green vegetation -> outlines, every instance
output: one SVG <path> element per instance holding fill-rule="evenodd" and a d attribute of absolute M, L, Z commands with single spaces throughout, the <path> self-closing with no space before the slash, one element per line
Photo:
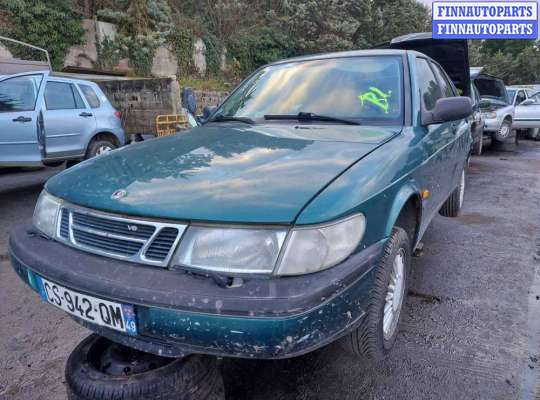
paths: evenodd
<path fill-rule="evenodd" d="M 56 69 L 61 68 L 64 57 L 71 46 L 82 43 L 84 32 L 82 25 L 82 15 L 72 10 L 72 1 L 66 0 L 0 0 L 0 16 L 9 23 L 0 24 L 0 34 L 47 49 L 50 54 L 52 66 Z M 22 58 L 36 59 L 36 52 L 16 45 L 8 45 L 13 54 Z"/>
<path fill-rule="evenodd" d="M 59 68 L 70 46 L 81 43 L 84 32 L 81 25 L 83 10 L 90 17 L 118 25 L 118 34 L 115 40 L 107 39 L 98 45 L 98 68 L 111 69 L 122 58 L 128 58 L 135 74 L 150 77 L 153 57 L 157 48 L 165 44 L 177 56 L 180 78 L 193 81 L 193 87 L 207 86 L 224 87 L 223 82 L 235 83 L 259 66 L 283 58 L 311 53 L 368 48 L 394 37 L 412 32 L 431 31 L 429 9 L 414 0 L 86 0 L 0 0 L 0 33 L 48 49 L 51 55 L 54 68 Z M 540 49 L 536 41 L 493 41 L 471 41 L 471 66 L 485 66 L 488 72 L 500 76 L 509 84 L 540 82 Z M 206 47 L 207 76 L 201 79 L 197 75 L 192 56 L 195 39 L 201 37 Z M 28 56 L 28 51 L 9 47 L 17 56 Z M 222 68 L 222 58 L 227 58 L 227 69 Z"/>
<path fill-rule="evenodd" d="M 488 40 L 484 41 L 476 41 L 470 42 L 470 66 L 484 66 L 487 72 L 503 79 L 507 85 L 520 84 L 536 83 L 540 82 L 540 50 L 538 42 L 531 40 Z"/>
<path fill-rule="evenodd" d="M 218 80 L 235 82 L 259 66 L 283 58 L 316 52 L 365 48 L 399 35 L 415 31 L 430 30 L 429 10 L 414 0 L 220 0 L 148 0 L 120 1 L 102 0 L 95 2 L 95 14 L 102 20 L 116 23 L 120 28 L 118 49 L 124 56 L 129 58 L 137 73 L 148 75 L 152 56 L 157 46 L 166 43 L 176 55 L 179 62 L 180 76 L 194 75 L 195 71 L 191 55 L 195 37 L 203 38 L 206 48 L 207 75 Z M 228 70 L 222 70 L 222 60 L 226 48 Z"/>

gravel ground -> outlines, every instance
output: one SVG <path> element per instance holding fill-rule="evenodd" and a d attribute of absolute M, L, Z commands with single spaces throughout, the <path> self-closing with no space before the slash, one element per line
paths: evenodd
<path fill-rule="evenodd" d="M 540 399 L 540 192 L 540 142 L 522 142 L 517 151 L 505 153 L 486 152 L 484 156 L 472 158 L 463 214 L 454 220 L 436 216 L 424 238 L 424 255 L 414 259 L 414 270 L 404 323 L 395 348 L 388 360 L 375 365 L 369 365 L 344 353 L 338 346 L 332 345 L 306 356 L 282 361 L 224 360 L 222 366 L 228 400 L 307 399 Z M 43 183 L 57 170 L 0 172 L 0 283 L 0 399 L 49 400 L 64 399 L 63 365 L 70 351 L 88 332 L 61 312 L 42 303 L 39 298 L 19 281 L 6 259 L 7 235 L 10 229 L 31 217 L 33 206 Z"/>

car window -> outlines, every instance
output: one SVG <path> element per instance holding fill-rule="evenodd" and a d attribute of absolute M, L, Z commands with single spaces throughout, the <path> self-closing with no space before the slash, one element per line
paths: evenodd
<path fill-rule="evenodd" d="M 513 103 L 514 97 L 516 93 L 516 91 L 512 89 L 507 89 L 508 99 L 509 99 L 509 103 Z"/>
<path fill-rule="evenodd" d="M 76 99 L 74 92 L 74 88 L 72 84 L 60 82 L 49 81 L 45 89 L 45 98 L 46 108 L 49 110 L 60 110 L 75 109 L 79 108 Z"/>
<path fill-rule="evenodd" d="M 440 85 L 443 97 L 451 97 L 455 96 L 451 85 L 445 73 L 441 68 L 439 65 L 430 62 L 430 66 L 431 65 Z"/>
<path fill-rule="evenodd" d="M 480 95 L 478 91 L 474 85 L 472 83 L 471 85 L 471 93 L 473 93 L 474 98 L 474 102 L 475 104 L 479 104 L 480 100 Z"/>
<path fill-rule="evenodd" d="M 75 100 L 77 110 L 78 109 L 85 109 L 86 107 L 86 106 L 82 98 L 77 89 L 74 85 L 71 85 L 71 86 Z"/>
<path fill-rule="evenodd" d="M 520 104 L 527 99 L 527 98 L 524 91 L 520 90 L 517 94 L 516 96 L 516 100 L 515 104 L 517 105 Z"/>
<path fill-rule="evenodd" d="M 95 92 L 93 88 L 87 85 L 81 85 L 83 84 L 79 85 L 79 86 L 83 93 L 91 108 L 99 108 L 100 106 L 100 102 L 99 98 Z"/>
<path fill-rule="evenodd" d="M 263 120 L 266 115 L 276 115 L 295 116 L 302 112 L 310 113 L 339 118 L 356 119 L 375 124 L 401 124 L 403 120 L 403 77 L 401 56 L 358 56 L 351 57 L 297 61 L 271 65 L 258 70 L 237 89 L 214 114 L 229 117 L 246 117 L 255 120 Z"/>
<path fill-rule="evenodd" d="M 422 104 L 425 110 L 429 111 L 433 109 L 437 100 L 442 97 L 441 91 L 435 76 L 426 59 L 420 58 L 416 58 L 416 70 L 417 80 L 419 84 Z"/>
<path fill-rule="evenodd" d="M 37 97 L 43 76 L 44 75 L 39 74 L 37 75 L 28 75 L 11 78 L 0 82 L 0 112 L 33 111 L 35 108 Z"/>

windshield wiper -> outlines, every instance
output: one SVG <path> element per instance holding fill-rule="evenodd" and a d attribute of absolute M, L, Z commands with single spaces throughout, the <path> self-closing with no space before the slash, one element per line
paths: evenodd
<path fill-rule="evenodd" d="M 249 124 L 253 124 L 256 122 L 251 119 L 246 117 L 225 116 L 221 114 L 220 114 L 208 121 L 211 122 L 224 122 L 237 121 Z"/>
<path fill-rule="evenodd" d="M 308 112 L 300 112 L 295 115 L 281 115 L 277 114 L 273 115 L 264 115 L 265 120 L 287 120 L 310 121 L 320 121 L 337 122 L 350 125 L 361 125 L 360 122 L 354 121 L 353 120 L 336 117 L 326 116 Z"/>

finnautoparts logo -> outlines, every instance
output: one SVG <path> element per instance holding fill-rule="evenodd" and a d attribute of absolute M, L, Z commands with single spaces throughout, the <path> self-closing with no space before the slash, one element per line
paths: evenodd
<path fill-rule="evenodd" d="M 441 1 L 435 1 L 432 10 L 433 21 L 432 32 L 433 38 L 446 39 L 452 38 L 475 39 L 538 39 L 538 3 L 534 1 L 505 2 Z"/>

